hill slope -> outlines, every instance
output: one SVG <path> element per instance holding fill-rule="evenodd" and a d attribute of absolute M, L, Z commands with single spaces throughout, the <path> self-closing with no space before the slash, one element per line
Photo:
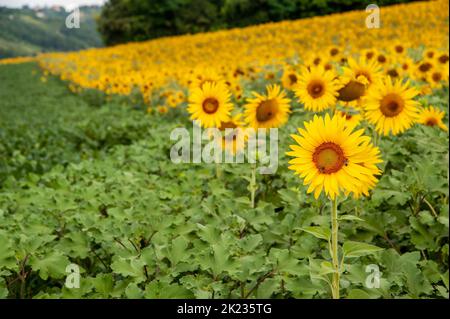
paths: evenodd
<path fill-rule="evenodd" d="M 80 7 L 80 29 L 70 29 L 66 28 L 65 23 L 66 17 L 70 14 L 61 9 L 59 11 L 48 8 L 37 11 L 29 8 L 15 9 L 0 7 L 0 58 L 32 55 L 43 52 L 56 51 L 69 51 L 101 46 L 102 42 L 99 34 L 96 29 L 95 19 L 100 12 L 100 7 Z"/>

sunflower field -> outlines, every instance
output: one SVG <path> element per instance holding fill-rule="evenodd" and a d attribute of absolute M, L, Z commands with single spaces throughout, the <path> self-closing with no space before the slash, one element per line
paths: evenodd
<path fill-rule="evenodd" d="M 435 0 L 381 7 L 379 29 L 366 27 L 367 11 L 356 11 L 212 32 L 170 37 L 68 53 L 48 53 L 33 57 L 0 60 L 0 298 L 339 298 L 362 299 L 397 298 L 449 298 L 449 173 L 448 101 L 449 97 L 449 0 Z M 220 132 L 215 141 L 231 155 L 246 153 L 251 137 L 243 133 L 246 129 L 277 130 L 278 164 L 273 174 L 258 174 L 264 158 L 235 163 L 172 162 L 172 130 L 186 127 L 190 132 L 198 126 Z M 79 286 L 66 285 L 73 265 L 79 269 Z"/>

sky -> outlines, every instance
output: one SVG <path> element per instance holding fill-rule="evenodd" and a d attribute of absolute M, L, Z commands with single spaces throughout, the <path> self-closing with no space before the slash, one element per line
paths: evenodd
<path fill-rule="evenodd" d="M 15 7 L 21 7 L 24 5 L 29 5 L 30 7 L 39 6 L 41 7 L 44 6 L 60 5 L 69 8 L 76 6 L 85 5 L 100 5 L 107 1 L 105 0 L 0 0 L 0 6 Z"/>

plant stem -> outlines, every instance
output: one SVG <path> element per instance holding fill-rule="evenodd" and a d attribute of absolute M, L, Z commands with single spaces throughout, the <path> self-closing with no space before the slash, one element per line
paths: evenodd
<path fill-rule="evenodd" d="M 220 167 L 220 163 L 216 163 L 215 166 L 216 164 L 216 175 L 217 179 L 221 179 L 222 175 L 222 171 Z"/>
<path fill-rule="evenodd" d="M 338 223 L 337 202 L 337 197 L 331 201 L 332 206 L 331 209 L 331 220 L 332 226 L 331 243 L 331 247 L 332 263 L 334 270 L 331 289 L 332 289 L 332 295 L 333 299 L 339 299 L 340 297 L 339 287 L 340 275 L 338 252 L 338 227 L 339 227 Z"/>
<path fill-rule="evenodd" d="M 253 165 L 252 163 L 252 168 L 251 179 L 249 187 L 251 198 L 250 196 L 251 202 L 251 208 L 255 208 L 255 196 L 257 188 L 256 174 L 256 170 L 257 166 L 255 162 Z"/>
<path fill-rule="evenodd" d="M 438 218 L 438 216 L 434 208 L 428 200 L 424 197 L 423 196 L 423 200 L 427 205 L 430 209 L 432 213 L 435 218 Z"/>
<path fill-rule="evenodd" d="M 378 134 L 378 133 L 375 128 L 373 132 L 373 142 L 374 146 L 379 146 L 381 139 L 381 134 Z"/>

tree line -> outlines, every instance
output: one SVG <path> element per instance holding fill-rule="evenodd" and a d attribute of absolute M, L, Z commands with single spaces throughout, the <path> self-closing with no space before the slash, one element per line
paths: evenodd
<path fill-rule="evenodd" d="M 98 20 L 98 27 L 105 43 L 109 45 L 132 41 L 140 41 L 159 37 L 216 30 L 226 28 L 247 26 L 272 21 L 288 20 L 365 8 L 369 4 L 374 3 L 374 0 L 109 0 L 105 5 Z M 380 6 L 411 1 L 409 0 L 380 0 L 375 3 Z"/>

